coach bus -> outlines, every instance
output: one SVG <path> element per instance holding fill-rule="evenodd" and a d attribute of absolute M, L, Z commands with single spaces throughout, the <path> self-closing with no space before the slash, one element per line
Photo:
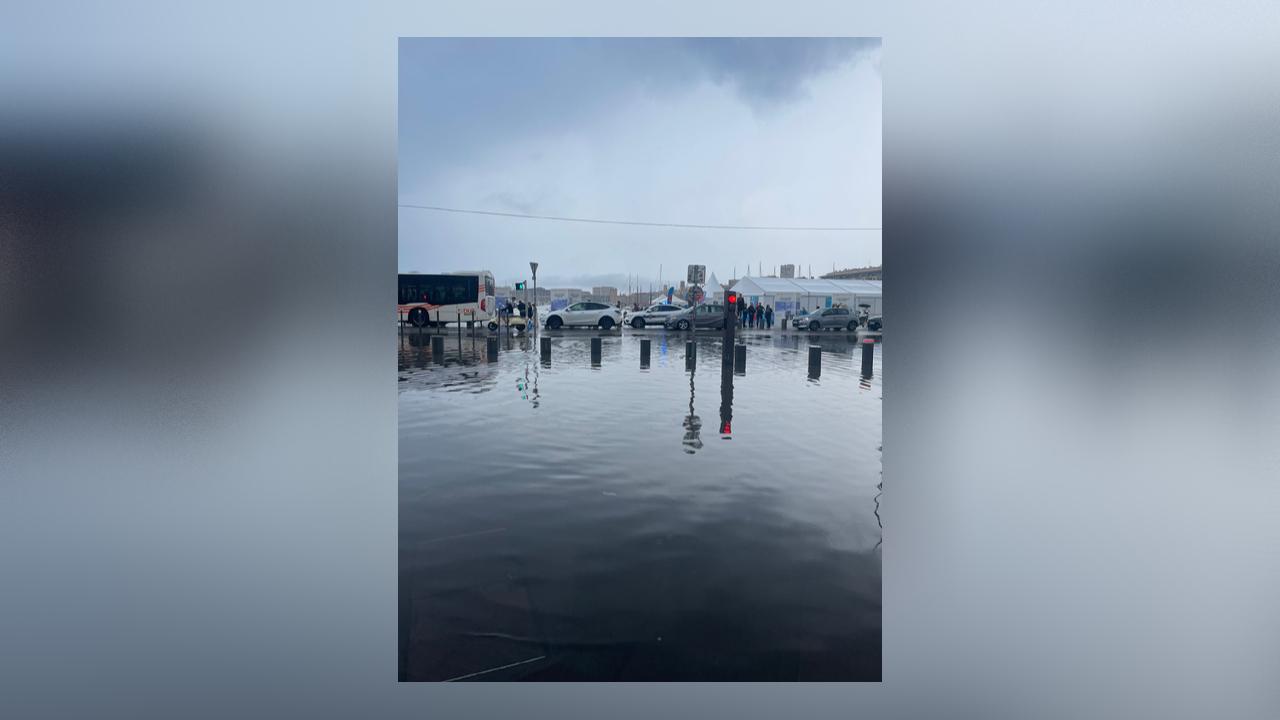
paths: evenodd
<path fill-rule="evenodd" d="M 485 323 L 497 315 L 494 277 L 489 271 L 475 271 L 439 274 L 403 273 L 398 275 L 399 293 L 398 312 L 400 321 L 419 327 L 449 323 L 464 322 L 470 327 L 472 323 Z"/>

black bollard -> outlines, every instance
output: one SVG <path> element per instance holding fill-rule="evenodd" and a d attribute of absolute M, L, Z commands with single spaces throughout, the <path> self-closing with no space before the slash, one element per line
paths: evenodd
<path fill-rule="evenodd" d="M 640 366 L 643 368 L 648 368 L 650 364 L 650 360 L 651 340 L 647 338 L 643 338 L 640 342 Z"/>
<path fill-rule="evenodd" d="M 746 366 L 746 351 L 747 349 L 745 344 L 740 344 L 735 346 L 734 350 L 735 354 L 735 372 L 739 374 L 745 374 Z"/>
<path fill-rule="evenodd" d="M 874 351 L 874 340 L 870 338 L 864 338 L 862 342 L 861 374 L 863 378 L 871 378 L 873 365 Z"/>
<path fill-rule="evenodd" d="M 487 338 L 487 358 L 489 362 L 495 362 L 498 358 L 498 338 L 495 336 L 491 336 Z"/>
<path fill-rule="evenodd" d="M 819 377 L 821 372 L 821 347 L 811 345 L 809 348 L 809 377 L 814 378 Z"/>
<path fill-rule="evenodd" d="M 551 339 L 548 337 L 542 337 L 540 340 L 540 350 L 541 362 L 545 365 L 550 365 L 551 361 Z"/>
<path fill-rule="evenodd" d="M 695 341 L 689 340 L 686 343 L 685 366 L 688 371 L 694 368 L 696 364 L 696 345 Z"/>
<path fill-rule="evenodd" d="M 431 346 L 432 352 L 435 362 L 442 363 L 444 356 L 444 339 L 442 335 L 433 335 L 431 338 Z"/>
<path fill-rule="evenodd" d="M 601 364 L 602 344 L 602 339 L 599 337 L 593 337 L 591 340 L 591 362 L 593 366 L 598 366 Z"/>

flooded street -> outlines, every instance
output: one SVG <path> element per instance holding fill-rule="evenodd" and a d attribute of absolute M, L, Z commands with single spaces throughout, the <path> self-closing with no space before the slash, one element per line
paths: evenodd
<path fill-rule="evenodd" d="M 551 362 L 544 366 L 534 337 L 500 335 L 497 361 L 486 360 L 486 336 L 444 333 L 444 357 L 434 356 L 429 334 L 406 328 L 399 338 L 399 421 L 400 675 L 402 680 L 880 680 L 881 659 L 881 532 L 878 510 L 881 457 L 881 345 L 876 344 L 874 377 L 859 377 L 860 349 L 854 334 L 748 333 L 745 374 L 723 373 L 720 332 L 698 333 L 695 370 L 686 370 L 685 334 L 658 332 L 543 331 L 551 340 Z M 809 377 L 808 346 L 823 347 L 820 377 Z M 652 340 L 650 367 L 641 369 L 641 338 Z M 600 363 L 592 365 L 591 337 L 602 337 Z"/>

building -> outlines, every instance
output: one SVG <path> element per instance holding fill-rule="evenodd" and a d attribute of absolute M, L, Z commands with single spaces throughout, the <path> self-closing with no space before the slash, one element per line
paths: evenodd
<path fill-rule="evenodd" d="M 533 288 L 531 283 L 528 283 L 526 288 L 522 290 L 518 290 L 511 286 L 500 286 L 495 288 L 495 296 L 500 299 L 510 298 L 514 298 L 518 301 L 527 299 L 538 304 L 547 304 L 551 302 L 552 294 L 550 289 L 541 287 Z"/>
<path fill-rule="evenodd" d="M 795 277 L 795 264 L 783 264 L 780 269 L 780 277 L 790 279 Z"/>
<path fill-rule="evenodd" d="M 847 269 L 828 273 L 821 277 L 825 279 L 842 280 L 867 280 L 882 281 L 883 277 L 882 266 L 870 266 L 868 267 Z"/>
<path fill-rule="evenodd" d="M 871 306 L 869 312 L 873 315 L 882 314 L 882 282 L 865 280 L 806 279 L 761 277 L 743 277 L 731 287 L 752 304 L 758 302 L 773 306 L 775 313 L 785 315 L 789 312 L 795 315 L 803 308 L 810 312 L 817 308 L 824 308 L 840 304 L 856 309 L 859 304 L 865 303 Z"/>
<path fill-rule="evenodd" d="M 548 288 L 546 298 L 539 304 L 549 304 L 552 309 L 559 309 L 565 307 L 570 304 L 591 299 L 592 295 L 590 292 L 577 288 Z M 539 294 L 541 297 L 543 288 L 539 288 Z"/>
<path fill-rule="evenodd" d="M 617 287 L 609 287 L 601 286 L 592 288 L 591 297 L 592 301 L 613 305 L 617 303 L 619 298 L 619 293 Z"/>

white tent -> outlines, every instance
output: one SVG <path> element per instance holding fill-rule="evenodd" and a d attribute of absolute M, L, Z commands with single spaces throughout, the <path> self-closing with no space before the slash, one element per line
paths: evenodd
<path fill-rule="evenodd" d="M 743 277 L 732 287 L 752 303 L 760 302 L 773 307 L 776 313 L 784 316 L 788 313 L 799 314 L 802 309 L 810 313 L 815 309 L 841 304 L 856 309 L 859 304 L 868 303 L 872 315 L 882 314 L 882 281 L 819 279 L 800 279 L 765 277 Z"/>
<path fill-rule="evenodd" d="M 724 291 L 714 272 L 712 272 L 708 281 L 704 286 L 705 296 L 707 301 L 723 301 Z"/>

